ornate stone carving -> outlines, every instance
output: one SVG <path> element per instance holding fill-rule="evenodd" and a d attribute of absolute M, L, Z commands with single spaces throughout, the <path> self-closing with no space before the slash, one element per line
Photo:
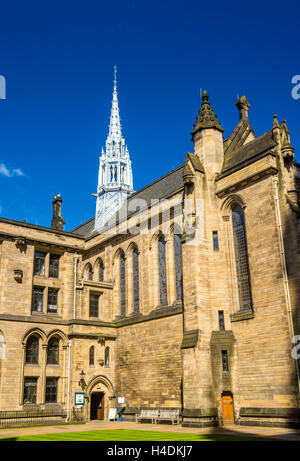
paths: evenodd
<path fill-rule="evenodd" d="M 97 340 L 98 343 L 104 346 L 105 344 L 105 337 L 103 336 L 99 336 Z"/>
<path fill-rule="evenodd" d="M 220 124 L 215 113 L 208 100 L 209 98 L 207 91 L 203 91 L 202 96 L 202 103 L 201 108 L 197 117 L 196 122 L 194 125 L 194 129 L 191 133 L 193 137 L 199 130 L 203 129 L 214 128 L 222 132 L 224 131 Z"/>
<path fill-rule="evenodd" d="M 16 247 L 20 249 L 21 253 L 23 251 L 26 251 L 26 239 L 23 237 L 16 237 L 15 240 Z"/>
<path fill-rule="evenodd" d="M 22 283 L 23 275 L 23 271 L 19 269 L 14 269 L 14 276 L 15 280 L 19 283 Z"/>
<path fill-rule="evenodd" d="M 119 111 L 117 90 L 116 71 L 116 66 L 115 69 L 113 96 L 108 137 L 107 136 L 105 152 L 103 147 L 100 158 L 98 180 L 97 196 L 95 225 L 95 229 L 99 229 L 105 225 L 109 220 L 120 208 L 126 199 L 133 191 L 132 168 L 128 149 L 126 145 L 125 140 L 122 134 Z"/>

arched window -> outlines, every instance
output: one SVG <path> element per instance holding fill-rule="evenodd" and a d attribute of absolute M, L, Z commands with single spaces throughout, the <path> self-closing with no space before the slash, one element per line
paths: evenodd
<path fill-rule="evenodd" d="M 26 364 L 37 364 L 38 362 L 39 348 L 39 341 L 37 337 L 33 335 L 28 338 L 26 346 Z"/>
<path fill-rule="evenodd" d="M 126 312 L 126 290 L 125 271 L 125 256 L 123 250 L 120 255 L 120 314 L 121 316 L 125 316 Z"/>
<path fill-rule="evenodd" d="M 5 359 L 6 351 L 6 343 L 5 338 L 2 332 L 0 330 L 0 359 Z"/>
<path fill-rule="evenodd" d="M 135 312 L 139 312 L 140 308 L 139 293 L 139 254 L 138 249 L 136 246 L 133 250 L 132 257 L 132 264 L 133 284 L 133 311 Z"/>
<path fill-rule="evenodd" d="M 89 350 L 89 365 L 94 365 L 95 355 L 95 350 L 94 346 L 91 346 Z"/>
<path fill-rule="evenodd" d="M 100 260 L 99 265 L 99 281 L 102 282 L 104 281 L 104 265 L 102 260 Z"/>
<path fill-rule="evenodd" d="M 181 302 L 182 298 L 182 250 L 181 239 L 181 235 L 174 232 L 174 256 L 175 274 L 176 296 L 176 300 Z"/>
<path fill-rule="evenodd" d="M 166 244 L 165 240 L 163 236 L 161 236 L 158 241 L 158 253 L 159 275 L 159 280 L 160 300 L 160 304 L 163 305 L 167 305 L 167 290 L 166 269 L 166 250 L 165 248 Z"/>
<path fill-rule="evenodd" d="M 237 205 L 232 208 L 232 222 L 234 246 L 235 253 L 236 269 L 237 281 L 239 300 L 239 306 L 240 310 L 247 310 L 252 309 L 251 293 L 247 249 L 246 232 L 244 214 L 241 206 Z"/>
<path fill-rule="evenodd" d="M 111 348 L 107 347 L 105 349 L 105 366 L 108 366 L 106 367 L 110 366 L 110 349 Z"/>
<path fill-rule="evenodd" d="M 84 274 L 83 272 L 84 279 L 89 280 L 93 280 L 93 271 L 92 267 L 90 263 L 87 263 L 84 269 Z"/>
<path fill-rule="evenodd" d="M 59 363 L 59 341 L 57 337 L 54 337 L 49 340 L 47 351 L 47 364 L 58 365 Z"/>

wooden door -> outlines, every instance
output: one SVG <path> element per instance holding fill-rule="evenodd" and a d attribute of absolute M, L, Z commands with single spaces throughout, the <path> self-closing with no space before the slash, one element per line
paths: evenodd
<path fill-rule="evenodd" d="M 234 424 L 234 414 L 233 397 L 230 395 L 223 395 L 222 398 L 222 406 L 223 420 L 223 424 Z"/>
<path fill-rule="evenodd" d="M 100 392 L 93 392 L 91 395 L 91 420 L 95 420 L 95 419 L 99 420 L 103 420 L 104 418 L 104 393 Z"/>
<path fill-rule="evenodd" d="M 101 393 L 101 398 L 100 396 L 97 412 L 97 419 L 99 420 L 103 420 L 104 418 L 104 395 L 105 394 Z"/>

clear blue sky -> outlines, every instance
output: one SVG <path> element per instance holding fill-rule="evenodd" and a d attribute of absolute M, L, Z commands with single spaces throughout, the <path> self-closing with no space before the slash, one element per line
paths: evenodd
<path fill-rule="evenodd" d="M 272 128 L 273 113 L 278 113 L 279 121 L 286 118 L 298 162 L 300 161 L 300 101 L 291 97 L 292 77 L 300 73 L 300 2 L 251 1 L 225 2 L 163 0 L 65 1 L 27 1 L 2 2 L 0 14 L 0 74 L 6 77 L 7 99 L 0 101 L 0 216 L 44 226 L 51 226 L 52 198 L 60 192 L 63 199 L 63 216 L 66 221 L 65 230 L 70 230 L 95 215 L 95 198 L 90 195 L 96 192 L 99 156 L 107 136 L 113 85 L 113 65 L 118 66 L 118 93 L 123 131 L 132 160 L 134 188 L 139 189 L 183 163 L 187 152 L 193 149 L 190 133 L 200 106 L 200 88 L 208 90 L 211 103 L 225 131 L 224 136 L 228 136 L 238 121 L 238 112 L 234 104 L 238 94 L 245 94 L 252 106 L 249 112 L 250 121 L 257 136 Z"/>

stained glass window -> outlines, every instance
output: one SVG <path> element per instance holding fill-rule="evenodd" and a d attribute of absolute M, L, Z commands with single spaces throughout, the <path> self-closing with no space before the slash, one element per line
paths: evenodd
<path fill-rule="evenodd" d="M 225 311 L 218 311 L 219 326 L 219 330 L 225 330 L 224 312 Z"/>
<path fill-rule="evenodd" d="M 248 262 L 246 235 L 244 215 L 242 208 L 237 204 L 232 210 L 232 220 L 234 244 L 235 253 L 236 269 L 237 280 L 239 299 L 239 306 L 240 310 L 247 310 L 252 308 L 251 296 L 250 281 Z"/>
<path fill-rule="evenodd" d="M 182 250 L 181 239 L 181 235 L 174 233 L 174 252 L 175 268 L 175 272 L 176 294 L 176 300 L 181 302 L 182 298 Z"/>
<path fill-rule="evenodd" d="M 213 249 L 215 250 L 219 250 L 218 232 L 217 231 L 213 231 Z"/>
<path fill-rule="evenodd" d="M 165 240 L 163 236 L 161 236 L 158 241 L 158 253 L 159 273 L 159 277 L 160 299 L 160 304 L 163 305 L 167 305 L 167 290 L 166 269 L 166 244 Z"/>
<path fill-rule="evenodd" d="M 125 271 L 125 256 L 123 252 L 122 252 L 120 256 L 120 314 L 121 316 L 125 316 L 126 312 L 126 290 Z"/>
<path fill-rule="evenodd" d="M 229 371 L 229 367 L 228 356 L 227 350 L 222 350 L 222 366 L 223 372 L 227 372 Z"/>
<path fill-rule="evenodd" d="M 138 248 L 135 247 L 133 251 L 132 257 L 133 273 L 133 311 L 135 312 L 139 312 L 139 307 L 140 309 L 139 302 L 139 255 Z"/>
<path fill-rule="evenodd" d="M 99 267 L 99 281 L 102 282 L 104 281 L 104 265 L 102 261 L 103 260 L 100 260 Z"/>

